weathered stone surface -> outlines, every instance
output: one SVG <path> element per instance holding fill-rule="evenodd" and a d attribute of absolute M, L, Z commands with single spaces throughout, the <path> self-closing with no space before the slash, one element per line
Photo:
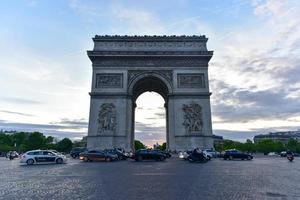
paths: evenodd
<path fill-rule="evenodd" d="M 212 56 L 212 52 L 207 50 L 206 46 L 207 38 L 203 36 L 103 36 L 96 36 L 94 39 L 95 46 L 93 51 L 88 51 L 88 55 L 93 63 L 93 78 L 91 92 L 91 103 L 88 136 L 88 147 L 96 149 L 119 147 L 129 150 L 133 149 L 134 129 L 134 106 L 136 98 L 145 91 L 154 91 L 160 93 L 165 100 L 167 115 L 167 147 L 171 150 L 182 150 L 191 149 L 197 147 L 204 148 L 208 148 L 212 147 L 212 133 L 210 103 L 210 97 L 207 66 L 209 61 Z"/>

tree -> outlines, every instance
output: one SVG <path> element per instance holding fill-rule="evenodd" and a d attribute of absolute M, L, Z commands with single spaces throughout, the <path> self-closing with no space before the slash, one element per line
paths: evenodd
<path fill-rule="evenodd" d="M 299 144 L 300 145 L 298 141 L 294 139 L 291 138 L 288 142 L 286 146 L 286 148 L 293 152 L 298 152 L 299 148 Z"/>
<path fill-rule="evenodd" d="M 73 142 L 68 138 L 65 138 L 63 139 L 56 144 L 56 150 L 60 152 L 62 152 L 69 153 L 71 150 L 73 146 Z"/>
<path fill-rule="evenodd" d="M 9 151 L 12 151 L 13 149 L 13 147 L 7 144 L 0 144 L 0 152 L 5 152 L 5 153 Z"/>
<path fill-rule="evenodd" d="M 37 132 L 32 132 L 34 133 L 30 133 L 26 142 L 25 143 L 26 150 L 42 149 L 45 148 L 46 140 L 45 135 L 44 137 L 43 133 Z"/>
<path fill-rule="evenodd" d="M 134 140 L 134 144 L 135 150 L 143 149 L 147 148 L 146 147 L 142 142 L 138 140 Z"/>
<path fill-rule="evenodd" d="M 47 136 L 47 138 L 45 140 L 45 144 L 47 149 L 54 149 L 55 147 L 55 141 L 54 143 L 55 139 L 53 136 Z"/>
<path fill-rule="evenodd" d="M 162 143 L 164 144 L 158 146 L 157 148 L 163 151 L 166 150 L 166 142 Z"/>
<path fill-rule="evenodd" d="M 270 152 L 274 152 L 277 151 L 279 152 L 282 146 L 283 146 L 281 142 L 277 141 L 276 142 L 270 139 L 267 139 L 259 141 L 257 145 L 257 149 L 258 151 L 263 153 L 266 154 Z"/>
<path fill-rule="evenodd" d="M 18 132 L 16 133 L 15 133 L 12 135 L 12 139 L 14 144 L 12 145 L 16 145 L 16 149 L 18 152 L 22 152 L 20 151 L 24 150 L 24 145 L 22 147 L 22 143 L 23 145 L 27 139 L 28 137 L 28 133 L 22 132 Z"/>

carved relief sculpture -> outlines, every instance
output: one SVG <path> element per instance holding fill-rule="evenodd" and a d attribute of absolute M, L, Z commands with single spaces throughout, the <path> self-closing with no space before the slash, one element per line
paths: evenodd
<path fill-rule="evenodd" d="M 177 75 L 178 79 L 178 87 L 181 88 L 203 88 L 205 87 L 204 78 L 204 74 L 200 74 L 200 73 L 198 74 L 179 74 Z"/>
<path fill-rule="evenodd" d="M 203 125 L 202 114 L 202 110 L 201 106 L 195 103 L 192 103 L 189 105 L 184 104 L 183 106 L 184 116 L 184 120 L 183 125 L 185 128 L 187 133 L 190 134 L 201 133 L 202 131 Z"/>
<path fill-rule="evenodd" d="M 115 132 L 116 128 L 116 112 L 115 105 L 112 103 L 105 103 L 101 105 L 100 110 L 98 116 L 98 133 L 102 134 L 109 133 L 107 134 L 112 134 Z"/>
<path fill-rule="evenodd" d="M 96 88 L 121 88 L 123 85 L 123 74 L 97 74 L 96 77 Z"/>

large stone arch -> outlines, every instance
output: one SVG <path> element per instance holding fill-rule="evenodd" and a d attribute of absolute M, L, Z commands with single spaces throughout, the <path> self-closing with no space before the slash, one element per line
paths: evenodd
<path fill-rule="evenodd" d="M 191 149 L 196 147 L 205 148 L 211 148 L 213 144 L 212 135 L 209 85 L 208 78 L 208 63 L 213 53 L 212 51 L 207 51 L 206 45 L 207 39 L 205 36 L 96 36 L 94 39 L 94 50 L 88 51 L 88 55 L 92 62 L 93 70 L 89 124 L 88 135 L 88 148 L 99 149 L 118 147 L 128 150 L 133 150 L 135 102 L 138 96 L 147 91 L 154 91 L 158 93 L 165 99 L 165 103 L 167 123 L 167 143 L 168 149 L 176 151 Z"/>
<path fill-rule="evenodd" d="M 157 71 L 146 71 L 140 73 L 134 77 L 132 79 L 128 84 L 128 94 L 133 96 L 133 99 L 136 100 L 136 96 L 137 97 L 141 94 L 146 91 L 154 91 L 158 93 L 163 96 L 163 97 L 166 101 L 168 95 L 172 94 L 172 84 L 164 75 Z M 155 83 L 149 86 L 145 85 L 145 87 L 143 87 L 145 83 L 146 84 L 150 84 L 151 82 Z M 141 92 L 135 90 L 140 90 L 136 87 L 141 87 Z M 135 92 L 139 92 L 136 95 Z M 142 84 L 143 84 L 143 85 L 139 85 Z"/>

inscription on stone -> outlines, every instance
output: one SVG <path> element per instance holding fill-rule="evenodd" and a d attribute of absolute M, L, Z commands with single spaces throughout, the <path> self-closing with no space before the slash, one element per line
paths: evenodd
<path fill-rule="evenodd" d="M 201 133 L 202 131 L 203 124 L 202 115 L 202 110 L 201 106 L 195 103 L 192 103 L 188 105 L 186 104 L 184 104 L 182 110 L 183 108 L 184 114 L 184 120 L 183 125 L 185 128 L 187 134 L 194 134 Z"/>
<path fill-rule="evenodd" d="M 115 132 L 116 128 L 116 109 L 114 104 L 112 103 L 105 103 L 101 105 L 100 110 L 98 116 L 98 133 L 101 134 L 112 134 Z"/>
<path fill-rule="evenodd" d="M 123 86 L 123 74 L 121 73 L 117 74 L 113 73 L 111 74 L 97 74 L 96 77 L 96 88 L 122 88 Z"/>
<path fill-rule="evenodd" d="M 178 87 L 181 88 L 205 88 L 205 83 L 204 74 L 200 73 L 196 74 L 178 74 L 177 77 Z"/>

